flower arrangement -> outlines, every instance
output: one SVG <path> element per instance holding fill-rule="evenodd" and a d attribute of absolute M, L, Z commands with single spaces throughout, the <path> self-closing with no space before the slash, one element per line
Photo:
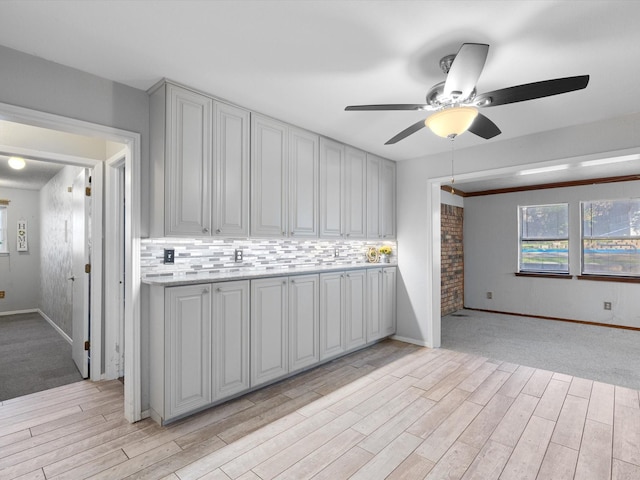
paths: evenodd
<path fill-rule="evenodd" d="M 378 248 L 378 252 L 383 255 L 390 255 L 392 252 L 392 250 L 390 246 L 385 245 Z"/>

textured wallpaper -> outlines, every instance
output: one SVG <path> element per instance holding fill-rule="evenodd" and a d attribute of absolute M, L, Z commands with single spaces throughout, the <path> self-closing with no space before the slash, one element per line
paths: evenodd
<path fill-rule="evenodd" d="M 72 307 L 73 297 L 72 282 L 68 279 L 72 274 L 72 194 L 67 189 L 73 185 L 74 178 L 81 172 L 82 168 L 66 166 L 40 190 L 41 236 L 41 288 L 40 309 L 57 325 L 68 335 L 72 337 Z"/>

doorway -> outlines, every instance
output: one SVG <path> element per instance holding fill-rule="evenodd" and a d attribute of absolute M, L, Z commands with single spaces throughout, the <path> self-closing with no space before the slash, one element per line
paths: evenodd
<path fill-rule="evenodd" d="M 125 343 L 131 347 L 123 351 L 125 376 L 125 416 L 130 422 L 142 419 L 141 405 L 140 356 L 140 307 L 139 303 L 140 275 L 139 257 L 140 221 L 140 134 L 5 104 L 0 104 L 0 119 L 60 132 L 102 138 L 113 148 L 113 144 L 124 146 L 124 188 L 127 200 L 124 209 L 124 257 L 128 260 L 124 266 L 124 280 L 116 276 L 115 283 L 123 282 L 124 300 L 122 308 L 124 312 L 124 330 L 119 348 L 123 349 Z M 92 263 L 89 275 L 92 288 L 89 329 L 92 363 L 90 380 L 100 380 L 108 378 L 104 358 L 108 356 L 104 349 L 105 333 L 114 320 L 104 315 L 103 271 L 105 282 L 113 282 L 113 271 L 104 269 L 104 265 L 118 264 L 118 260 L 112 258 L 110 249 L 105 250 L 102 241 L 95 241 L 92 247 Z M 105 167 L 109 173 L 115 166 L 107 162 L 84 157 L 58 153 L 32 150 L 23 146 L 12 150 L 11 146 L 0 145 L 0 154 L 17 154 L 24 157 L 62 163 L 70 162 L 76 165 L 94 169 L 92 177 L 93 202 L 91 208 L 91 234 L 94 239 L 103 239 L 103 223 L 111 225 L 115 220 L 104 216 L 112 214 L 103 210 L 103 194 L 110 194 L 104 190 Z"/>

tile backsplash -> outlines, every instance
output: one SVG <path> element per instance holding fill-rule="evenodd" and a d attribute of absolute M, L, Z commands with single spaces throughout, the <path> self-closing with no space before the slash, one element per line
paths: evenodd
<path fill-rule="evenodd" d="M 141 272 L 143 277 L 180 274 L 192 272 L 222 272 L 240 268 L 265 268 L 334 265 L 345 265 L 367 263 L 366 252 L 368 248 L 389 245 L 392 249 L 391 261 L 395 262 L 397 253 L 397 244 L 394 240 L 381 242 L 362 240 L 337 241 L 312 239 L 305 240 L 299 239 L 194 239 L 172 238 L 153 238 L 141 240 Z M 175 263 L 164 265 L 163 261 L 165 248 L 175 250 Z M 234 253 L 237 248 L 243 250 L 243 261 L 239 263 L 234 262 Z"/>

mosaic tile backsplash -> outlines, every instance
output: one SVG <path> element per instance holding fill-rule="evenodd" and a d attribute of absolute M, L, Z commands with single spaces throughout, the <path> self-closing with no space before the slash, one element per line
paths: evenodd
<path fill-rule="evenodd" d="M 266 269 L 280 267 L 288 267 L 363 264 L 367 262 L 366 252 L 369 247 L 391 246 L 392 250 L 390 261 L 395 262 L 397 258 L 397 243 L 393 241 L 378 242 L 370 241 L 345 241 L 285 239 L 192 239 L 170 238 L 153 238 L 141 240 L 141 272 L 143 277 L 180 274 L 192 272 L 223 272 L 241 268 Z M 175 249 L 175 264 L 163 264 L 164 248 Z M 242 249 L 243 260 L 240 264 L 234 261 L 235 249 Z"/>

